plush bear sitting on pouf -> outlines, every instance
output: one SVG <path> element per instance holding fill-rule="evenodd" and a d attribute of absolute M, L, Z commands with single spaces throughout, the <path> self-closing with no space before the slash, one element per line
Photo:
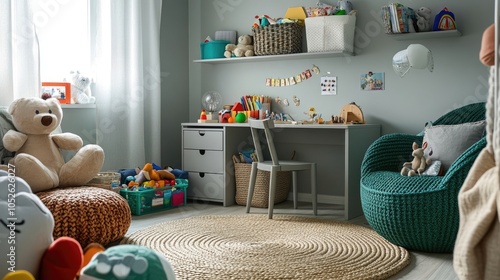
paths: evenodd
<path fill-rule="evenodd" d="M 233 55 L 237 57 L 245 57 L 254 56 L 254 48 L 252 36 L 248 35 L 243 35 L 238 38 L 238 43 L 237 45 L 233 44 L 227 44 L 225 48 L 226 52 L 225 50 L 224 56 L 227 58 L 231 58 Z"/>
<path fill-rule="evenodd" d="M 95 97 L 92 96 L 90 86 L 92 80 L 88 77 L 83 75 L 78 71 L 70 71 L 71 76 L 70 79 L 71 87 L 71 91 L 72 99 L 75 104 L 95 104 Z"/>
<path fill-rule="evenodd" d="M 31 98 L 19 98 L 10 105 L 9 110 L 15 130 L 10 130 L 4 135 L 3 140 L 4 147 L 11 152 L 16 152 L 15 156 L 9 163 L 15 167 L 15 175 L 24 179 L 30 186 L 34 193 L 61 186 L 79 186 L 85 184 L 95 177 L 102 167 L 104 159 L 104 151 L 100 146 L 91 144 L 84 146 L 81 138 L 77 135 L 70 133 L 52 134 L 61 124 L 63 113 L 59 101 L 53 98 L 45 100 L 33 97 Z M 78 150 L 74 157 L 65 163 L 60 150 Z"/>

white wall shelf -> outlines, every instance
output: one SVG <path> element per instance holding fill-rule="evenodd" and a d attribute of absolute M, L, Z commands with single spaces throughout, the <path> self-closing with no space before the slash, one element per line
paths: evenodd
<path fill-rule="evenodd" d="M 199 63 L 219 64 L 230 63 L 255 62 L 262 61 L 277 61 L 282 60 L 305 59 L 321 58 L 336 57 L 343 57 L 354 56 L 354 53 L 343 51 L 331 51 L 329 52 L 323 52 L 301 53 L 278 55 L 255 56 L 249 57 L 227 58 L 209 59 L 205 59 L 195 60 L 192 62 Z"/>
<path fill-rule="evenodd" d="M 391 34 L 387 34 L 387 35 L 395 40 L 401 41 L 412 40 L 428 39 L 441 38 L 455 37 L 459 37 L 463 34 L 458 30 L 445 30 L 441 31 L 433 31 L 425 32 L 409 33 Z"/>

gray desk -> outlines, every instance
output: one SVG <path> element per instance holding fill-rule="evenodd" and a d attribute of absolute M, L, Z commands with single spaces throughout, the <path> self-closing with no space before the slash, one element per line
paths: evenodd
<path fill-rule="evenodd" d="M 306 124 L 302 125 L 276 124 L 274 131 L 274 139 L 277 149 L 279 158 L 288 159 L 295 152 L 295 160 L 317 162 L 318 202 L 344 205 L 346 220 L 362 215 L 359 185 L 361 164 L 366 150 L 371 143 L 380 136 L 381 126 L 374 124 L 353 125 L 327 124 L 320 125 Z M 234 168 L 231 158 L 232 154 L 237 154 L 239 150 L 252 146 L 252 140 L 248 124 L 196 123 L 183 123 L 183 170 L 190 172 L 190 181 L 188 189 L 188 198 L 195 199 L 222 202 L 225 207 L 234 204 L 235 196 L 235 187 Z M 298 175 L 299 200 L 310 200 L 309 176 L 302 176 Z M 220 168 L 213 165 L 213 159 L 223 159 Z M 214 145 L 218 140 L 220 145 Z"/>

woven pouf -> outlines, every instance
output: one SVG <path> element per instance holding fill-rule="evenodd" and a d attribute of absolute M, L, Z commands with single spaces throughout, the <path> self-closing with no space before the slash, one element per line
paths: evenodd
<path fill-rule="evenodd" d="M 123 237 L 127 231 L 131 223 L 131 212 L 128 203 L 118 194 L 112 191 L 95 187 L 82 186 L 78 187 L 56 188 L 48 191 L 35 193 L 52 213 L 55 222 L 53 235 L 55 239 L 64 236 L 72 237 L 78 241 L 84 249 L 89 243 L 98 243 L 104 246 Z"/>

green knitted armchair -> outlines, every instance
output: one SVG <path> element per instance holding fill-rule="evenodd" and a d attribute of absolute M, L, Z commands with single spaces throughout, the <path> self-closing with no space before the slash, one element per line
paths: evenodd
<path fill-rule="evenodd" d="M 402 163 L 411 158 L 413 142 L 422 143 L 423 135 L 413 135 L 397 133 L 384 135 L 375 141 L 368 149 L 363 160 L 361 174 L 361 197 L 362 207 L 366 218 L 371 227 L 390 242 L 411 250 L 430 252 L 452 252 L 454 247 L 459 225 L 458 193 L 471 167 L 479 153 L 486 145 L 485 137 L 471 146 L 455 160 L 444 176 L 423 176 L 407 177 L 400 174 Z M 485 103 L 475 103 L 453 110 L 436 120 L 432 125 L 448 125 L 479 121 L 485 119 Z"/>

